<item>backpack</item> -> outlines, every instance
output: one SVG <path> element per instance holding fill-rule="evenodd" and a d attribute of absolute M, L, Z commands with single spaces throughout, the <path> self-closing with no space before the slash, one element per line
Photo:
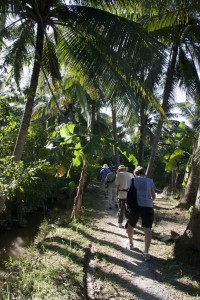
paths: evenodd
<path fill-rule="evenodd" d="M 127 206 L 130 211 L 133 210 L 138 207 L 137 196 L 137 191 L 134 185 L 134 178 L 132 178 L 131 183 L 131 185 L 127 193 L 127 198 L 126 200 Z"/>
<path fill-rule="evenodd" d="M 107 184 L 114 182 L 116 178 L 116 173 L 114 177 L 112 180 L 106 182 L 109 183 Z"/>

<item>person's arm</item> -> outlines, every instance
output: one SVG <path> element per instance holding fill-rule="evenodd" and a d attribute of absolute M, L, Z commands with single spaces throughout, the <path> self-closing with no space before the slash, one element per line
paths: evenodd
<path fill-rule="evenodd" d="M 152 200 L 154 201 L 156 198 L 156 194 L 154 189 L 151 190 Z"/>
<path fill-rule="evenodd" d="M 105 184 L 107 184 L 108 180 L 108 176 L 109 178 L 108 173 L 105 179 Z"/>
<path fill-rule="evenodd" d="M 128 190 L 130 188 L 132 184 L 132 179 L 135 177 L 132 177 L 129 182 Z"/>
<path fill-rule="evenodd" d="M 117 187 L 117 194 L 118 194 L 120 186 L 119 185 L 115 186 Z"/>
<path fill-rule="evenodd" d="M 153 202 L 156 198 L 155 187 L 153 180 L 152 181 L 152 186 L 151 193 Z"/>
<path fill-rule="evenodd" d="M 118 174 L 117 173 L 115 181 L 115 185 L 117 189 L 117 194 L 119 190 L 119 188 L 120 186 L 118 180 L 119 182 L 118 178 Z"/>

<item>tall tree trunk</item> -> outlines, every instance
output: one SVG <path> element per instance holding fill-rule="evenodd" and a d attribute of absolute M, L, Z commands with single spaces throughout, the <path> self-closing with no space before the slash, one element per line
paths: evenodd
<path fill-rule="evenodd" d="M 199 178 L 200 170 L 199 171 L 200 166 L 194 162 L 192 163 L 192 167 L 187 183 L 184 193 L 184 194 L 181 200 L 181 206 L 185 206 L 183 207 L 188 208 L 191 206 L 195 204 L 196 197 L 198 189 L 199 182 Z"/>
<path fill-rule="evenodd" d="M 20 161 L 22 157 L 24 149 L 25 141 L 27 136 L 28 130 L 30 124 L 35 97 L 38 84 L 40 70 L 41 68 L 41 62 L 43 50 L 44 37 L 44 33 L 43 24 L 38 22 L 36 42 L 35 55 L 33 68 L 30 85 L 29 92 L 21 124 L 16 142 L 15 147 L 13 154 L 13 161 L 16 162 Z"/>
<path fill-rule="evenodd" d="M 178 53 L 178 46 L 179 45 L 175 44 L 172 46 L 171 53 L 171 59 L 170 59 L 167 71 L 165 86 L 163 96 L 162 108 L 167 114 L 169 107 L 169 100 L 174 78 L 176 62 Z M 163 119 L 161 115 L 160 117 L 155 135 L 155 137 L 149 161 L 146 172 L 146 176 L 148 177 L 152 177 L 154 169 L 154 164 L 157 151 L 159 142 L 161 135 L 163 124 Z"/>
<path fill-rule="evenodd" d="M 153 144 L 149 161 L 146 172 L 146 176 L 148 177 L 152 177 L 154 169 L 154 165 L 155 159 L 157 152 L 159 142 L 161 135 L 163 123 L 163 120 L 161 119 L 159 119 L 154 140 Z"/>
<path fill-rule="evenodd" d="M 91 132 L 92 134 L 94 131 L 95 118 L 96 114 L 96 102 L 95 100 L 91 100 L 92 102 L 91 101 L 92 105 L 92 111 L 89 125 L 89 129 Z"/>
<path fill-rule="evenodd" d="M 190 201 L 189 200 L 190 194 L 193 201 L 194 208 L 188 225 L 183 235 L 178 238 L 175 244 L 174 251 L 175 256 L 177 259 L 187 263 L 197 265 L 195 266 L 200 266 L 200 208 L 200 170 L 199 172 L 200 164 L 200 133 L 199 135 L 197 148 L 194 155 L 193 159 L 192 170 L 188 182 L 187 186 L 188 188 L 185 194 L 185 199 L 189 205 Z"/>
<path fill-rule="evenodd" d="M 181 204 L 187 208 L 195 204 L 196 197 L 199 186 L 200 171 L 200 167 L 199 163 L 200 163 L 196 157 L 198 157 L 200 152 L 200 134 L 199 134 L 197 147 L 194 152 L 193 154 L 192 165 L 191 171 L 188 179 L 184 194 L 181 200 Z"/>
<path fill-rule="evenodd" d="M 140 137 L 138 151 L 138 161 L 140 166 L 143 166 L 144 164 L 144 149 L 145 145 L 146 131 L 146 118 L 144 109 L 145 109 L 143 100 L 142 102 L 140 112 Z"/>
<path fill-rule="evenodd" d="M 119 152 L 116 145 L 117 143 L 117 124 L 116 109 L 116 105 L 115 100 L 113 97 L 112 104 L 112 126 L 113 134 L 113 138 L 115 142 L 115 145 L 113 147 L 113 152 L 115 159 L 115 165 L 117 168 L 120 164 Z"/>
<path fill-rule="evenodd" d="M 178 238 L 175 244 L 174 251 L 175 256 L 177 259 L 187 263 L 192 264 L 198 266 L 200 266 L 200 233 L 199 235 L 200 229 L 200 179 L 198 176 L 199 184 L 198 191 L 197 193 L 195 207 L 193 210 L 189 223 L 183 235 Z"/>
<path fill-rule="evenodd" d="M 71 220 L 76 219 L 79 215 L 82 205 L 83 192 L 84 190 L 85 185 L 87 178 L 87 173 L 89 162 L 88 157 L 86 157 L 83 163 L 83 165 L 79 181 L 79 185 L 78 185 L 76 197 L 74 199 L 74 203 L 72 212 L 71 216 Z"/>

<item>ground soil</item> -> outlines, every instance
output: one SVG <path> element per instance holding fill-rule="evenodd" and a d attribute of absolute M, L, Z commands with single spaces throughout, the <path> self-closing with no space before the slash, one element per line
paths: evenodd
<path fill-rule="evenodd" d="M 92 199 L 93 207 L 92 213 L 95 220 L 95 235 L 90 246 L 91 250 L 87 273 L 87 293 L 88 299 L 101 299 L 105 300 L 110 299 L 114 300 L 129 299 L 133 299 L 156 300 L 160 299 L 167 300 L 179 300 L 200 299 L 200 271 L 192 266 L 188 266 L 175 260 L 173 256 L 173 248 L 175 239 L 184 232 L 189 218 L 189 213 L 176 207 L 178 202 L 173 199 L 167 199 L 159 195 L 155 201 L 155 220 L 153 230 L 153 238 L 150 250 L 151 257 L 151 261 L 147 262 L 143 260 L 142 252 L 144 248 L 143 239 L 144 239 L 143 232 L 139 224 L 135 231 L 134 242 L 135 249 L 132 251 L 127 248 L 127 238 L 126 229 L 118 227 L 117 218 L 117 208 L 108 209 L 108 204 L 98 183 L 88 186 L 88 193 Z"/>

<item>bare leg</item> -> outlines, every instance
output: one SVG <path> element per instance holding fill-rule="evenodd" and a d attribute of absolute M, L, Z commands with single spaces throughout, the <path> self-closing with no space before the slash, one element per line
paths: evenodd
<path fill-rule="evenodd" d="M 112 189 L 110 188 L 108 188 L 108 203 L 110 209 L 112 206 Z"/>
<path fill-rule="evenodd" d="M 127 232 L 129 240 L 129 243 L 132 244 L 133 244 L 133 240 L 134 228 L 129 224 L 128 223 Z"/>
<path fill-rule="evenodd" d="M 143 228 L 145 236 L 145 248 L 144 252 L 147 253 L 148 253 L 151 242 L 152 236 L 152 232 L 151 228 Z"/>

